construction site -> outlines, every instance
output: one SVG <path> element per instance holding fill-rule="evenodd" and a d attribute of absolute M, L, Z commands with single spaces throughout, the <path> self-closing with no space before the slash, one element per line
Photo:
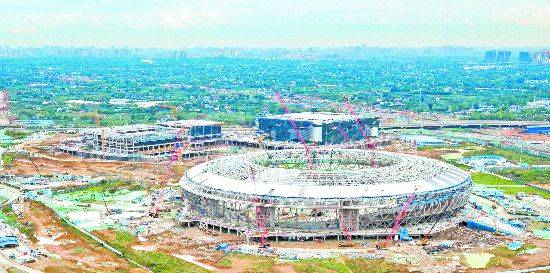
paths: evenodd
<path fill-rule="evenodd" d="M 425 229 L 418 229 L 417 225 L 432 222 L 439 218 L 452 216 L 466 204 L 472 185 L 470 176 L 458 168 L 426 158 L 378 151 L 373 153 L 366 150 L 340 149 L 315 149 L 310 152 L 310 159 L 303 150 L 288 150 L 250 153 L 220 158 L 204 163 L 190 169 L 181 180 L 185 198 L 186 216 L 182 221 L 194 222 L 226 230 L 241 233 L 247 238 L 269 237 L 274 239 L 309 238 L 372 238 L 393 235 L 401 225 L 407 226 L 411 235 L 419 237 Z M 371 166 L 371 160 L 375 161 L 375 167 Z"/>
<path fill-rule="evenodd" d="M 63 142 L 59 147 L 59 151 L 75 156 L 87 158 L 98 158 L 122 161 L 159 161 L 166 160 L 175 149 L 181 152 L 177 155 L 180 159 L 195 157 L 205 153 L 206 148 L 222 144 L 221 123 L 201 120 L 180 120 L 169 122 L 163 122 L 156 125 L 133 125 L 88 129 L 82 130 L 80 139 L 75 139 Z"/>
<path fill-rule="evenodd" d="M 485 172 L 493 167 L 521 168 L 526 160 L 541 169 L 548 163 L 547 158 L 523 154 L 519 160 L 483 142 L 495 128 L 460 134 L 472 138 L 465 141 L 451 131 L 377 131 L 378 121 L 360 115 L 348 104 L 348 114 L 289 114 L 284 101 L 279 100 L 285 114 L 270 120 L 264 130 L 252 127 L 222 127 L 222 123 L 199 120 L 183 120 L 144 125 L 90 128 L 75 132 L 35 132 L 9 146 L 1 178 L 0 255 L 10 266 L 28 272 L 306 272 L 357 272 L 357 263 L 363 268 L 374 268 L 372 272 L 491 272 L 527 268 L 548 270 L 550 210 L 549 193 Z M 481 170 L 465 164 L 484 148 L 499 152 L 503 160 L 486 162 Z M 444 140 L 432 145 L 423 145 L 427 135 Z M 424 135 L 412 141 L 403 139 L 405 135 Z M 334 264 L 348 269 L 330 270 Z M 505 158 L 514 164 L 500 164 Z"/>

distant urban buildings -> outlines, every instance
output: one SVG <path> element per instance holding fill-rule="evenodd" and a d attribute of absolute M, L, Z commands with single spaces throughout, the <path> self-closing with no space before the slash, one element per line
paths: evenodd
<path fill-rule="evenodd" d="M 469 56 L 474 57 L 479 54 L 479 49 L 468 47 L 449 46 L 414 48 L 390 48 L 359 46 L 335 47 L 282 48 L 252 48 L 230 47 L 202 47 L 175 49 L 151 48 L 138 48 L 124 47 L 120 48 L 80 47 L 47 46 L 39 47 L 12 47 L 0 45 L 0 58 L 55 57 L 66 57 L 123 58 L 134 57 L 152 59 L 160 58 L 171 59 L 220 57 L 231 58 L 272 59 L 294 59 L 305 60 L 328 59 L 366 59 L 374 57 L 387 56 Z"/>
<path fill-rule="evenodd" d="M 520 52 L 519 53 L 519 61 L 523 63 L 528 63 L 533 61 L 532 57 L 530 52 L 522 51 Z"/>
<path fill-rule="evenodd" d="M 518 61 L 521 63 L 533 63 L 543 65 L 550 65 L 550 50 L 543 50 L 535 52 L 524 51 L 520 51 L 518 55 Z M 512 61 L 511 56 L 512 56 L 512 52 L 508 50 L 489 50 L 485 52 L 484 61 L 486 63 L 509 63 Z"/>
<path fill-rule="evenodd" d="M 489 50 L 491 51 L 486 51 L 484 60 L 488 63 L 492 63 L 496 62 L 497 56 L 497 51 L 495 50 Z"/>
<path fill-rule="evenodd" d="M 498 51 L 497 58 L 497 60 L 496 61 L 500 63 L 505 63 L 510 62 L 511 51 Z"/>
<path fill-rule="evenodd" d="M 510 62 L 511 52 L 512 51 L 503 51 L 489 50 L 491 51 L 486 51 L 485 56 L 485 62 L 490 63 L 506 63 Z"/>
<path fill-rule="evenodd" d="M 535 52 L 533 55 L 533 59 L 535 63 L 546 65 L 550 65 L 550 50 L 542 50 L 544 51 Z"/>

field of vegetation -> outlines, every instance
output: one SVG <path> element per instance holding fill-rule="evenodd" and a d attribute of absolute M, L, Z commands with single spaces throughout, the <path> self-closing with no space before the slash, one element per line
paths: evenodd
<path fill-rule="evenodd" d="M 37 240 L 34 234 L 35 229 L 34 225 L 30 224 L 23 224 L 19 221 L 18 220 L 17 216 L 11 207 L 12 206 L 5 206 L 0 209 L 0 219 L 5 223 L 15 228 L 19 229 L 19 231 L 27 236 L 31 242 L 36 242 Z"/>
<path fill-rule="evenodd" d="M 503 170 L 498 172 L 498 174 L 512 179 L 521 183 L 525 183 L 546 184 L 550 183 L 550 169 L 533 169 L 527 170 L 515 169 L 510 170 Z"/>
<path fill-rule="evenodd" d="M 372 106 L 384 109 L 409 110 L 418 112 L 459 113 L 466 119 L 516 119 L 543 120 L 548 118 L 544 109 L 532 109 L 524 107 L 528 102 L 550 98 L 547 80 L 533 84 L 532 80 L 543 79 L 546 71 L 544 66 L 507 67 L 484 70 L 464 70 L 464 66 L 479 61 L 477 57 L 428 56 L 416 58 L 401 57 L 400 53 L 389 58 L 371 58 L 351 61 L 346 59 L 310 60 L 271 59 L 205 58 L 157 59 L 154 64 L 143 64 L 138 57 L 122 58 L 35 58 L 0 59 L 0 84 L 15 100 L 10 107 L 20 119 L 52 119 L 59 125 L 78 126 L 94 125 L 93 112 L 102 115 L 101 125 L 136 123 L 150 123 L 171 117 L 171 109 L 162 105 L 176 106 L 178 118 L 206 118 L 237 124 L 252 124 L 257 116 L 268 113 L 283 113 L 273 98 L 275 90 L 292 99 L 289 108 L 293 111 L 337 111 L 334 102 L 342 102 L 344 97 L 361 106 Z M 148 107 L 138 106 L 136 102 L 162 102 Z M 492 106 L 495 110 L 468 112 L 483 106 Z M 511 106 L 519 106 L 517 111 L 509 111 Z M 491 89 L 489 93 L 478 89 Z"/>
<path fill-rule="evenodd" d="M 482 155 L 496 155 L 504 157 L 510 162 L 517 164 L 521 163 L 525 163 L 531 165 L 535 165 L 550 164 L 550 160 L 544 158 L 526 154 L 519 153 L 514 151 L 503 149 L 495 147 L 486 147 L 481 150 L 475 150 L 469 151 L 463 154 L 464 157 L 468 157 Z"/>
<path fill-rule="evenodd" d="M 514 263 L 521 263 L 522 261 L 521 257 L 517 255 L 524 251 L 531 249 L 536 248 L 536 245 L 532 244 L 526 244 L 515 250 L 511 250 L 504 246 L 497 246 L 492 249 L 490 253 L 494 255 L 491 259 L 487 265 L 488 268 L 493 268 L 497 267 L 506 268 L 512 267 Z"/>
<path fill-rule="evenodd" d="M 539 195 L 544 198 L 550 199 L 550 192 L 546 191 L 520 183 L 515 181 L 502 178 L 492 174 L 484 173 L 473 173 L 472 176 L 474 183 L 484 185 L 503 191 L 505 194 L 514 195 L 520 192 L 523 192 L 527 194 L 535 194 Z"/>
<path fill-rule="evenodd" d="M 237 260 L 245 260 L 251 264 L 242 272 L 259 273 L 276 273 L 289 271 L 290 268 L 294 272 L 301 273 L 393 273 L 408 272 L 404 267 L 379 259 L 349 258 L 313 259 L 304 259 L 293 261 L 282 261 L 274 257 L 263 257 L 248 255 L 232 254 L 223 258 L 218 262 L 217 267 L 228 269 L 232 269 Z"/>

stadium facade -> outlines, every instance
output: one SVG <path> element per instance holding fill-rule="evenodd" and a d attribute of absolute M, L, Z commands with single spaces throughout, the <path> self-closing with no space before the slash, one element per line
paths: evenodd
<path fill-rule="evenodd" d="M 292 125 L 291 120 L 295 122 L 302 135 L 306 141 L 321 144 L 338 144 L 350 141 L 362 140 L 364 138 L 354 117 L 346 114 L 322 112 L 302 112 L 300 113 L 293 113 L 281 115 L 276 115 L 257 118 L 258 133 L 267 136 L 269 139 L 279 141 L 300 141 Z M 368 136 L 373 137 L 378 136 L 379 128 L 379 118 L 374 116 L 361 116 L 359 122 Z"/>
<path fill-rule="evenodd" d="M 356 236 L 377 236 L 389 233 L 405 202 L 413 196 L 402 225 L 409 227 L 429 223 L 441 216 L 453 216 L 467 203 L 473 181 L 467 173 L 451 165 L 435 160 L 416 156 L 377 151 L 373 154 L 367 150 L 339 149 L 315 149 L 311 154 L 312 167 L 309 168 L 304 150 L 295 149 L 249 153 L 225 157 L 206 162 L 191 168 L 180 181 L 185 198 L 184 221 L 236 232 L 251 238 L 268 237 L 281 238 L 342 236 L 347 233 Z M 378 164 L 373 168 L 370 163 L 373 155 Z M 259 221 L 265 229 L 258 229 Z"/>

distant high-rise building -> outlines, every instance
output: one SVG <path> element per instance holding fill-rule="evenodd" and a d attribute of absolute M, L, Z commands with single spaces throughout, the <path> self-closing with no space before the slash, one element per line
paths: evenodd
<path fill-rule="evenodd" d="M 510 62 L 511 52 L 512 51 L 498 51 L 497 58 L 497 60 L 496 61 L 500 63 L 505 63 Z"/>
<path fill-rule="evenodd" d="M 550 65 L 550 50 L 546 50 L 542 51 L 536 52 L 533 54 L 533 59 L 535 63 L 539 64 Z"/>
<path fill-rule="evenodd" d="M 497 58 L 497 51 L 495 50 L 489 50 L 491 51 L 486 51 L 485 56 L 485 62 L 492 63 L 496 62 Z"/>
<path fill-rule="evenodd" d="M 522 51 L 520 52 L 519 53 L 519 61 L 525 63 L 532 62 L 531 52 Z"/>

